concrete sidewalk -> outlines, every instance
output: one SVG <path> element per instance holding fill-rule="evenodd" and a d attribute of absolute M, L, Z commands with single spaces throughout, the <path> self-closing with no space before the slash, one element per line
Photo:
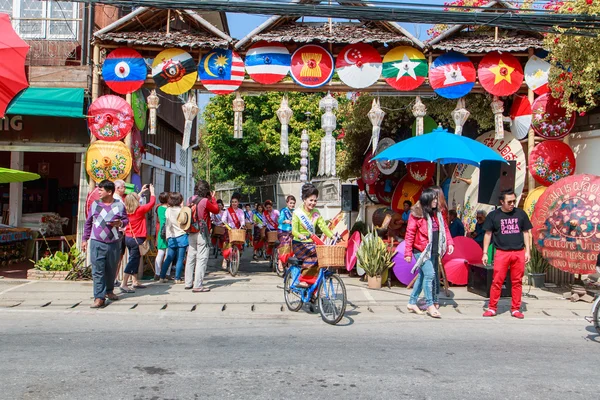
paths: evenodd
<path fill-rule="evenodd" d="M 235 278 L 220 269 L 220 260 L 210 259 L 206 283 L 212 290 L 207 293 L 193 293 L 182 285 L 146 282 L 148 289 L 139 289 L 133 294 L 119 295 L 120 300 L 109 304 L 106 308 L 97 311 L 89 309 L 92 299 L 92 282 L 33 281 L 0 279 L 0 308 L 6 311 L 40 311 L 122 313 L 189 313 L 238 318 L 305 318 L 305 312 L 292 313 L 287 310 L 283 295 L 282 279 L 276 276 L 265 261 L 253 262 L 248 249 L 243 256 L 239 274 Z M 347 316 L 356 316 L 356 320 L 376 318 L 424 318 L 405 311 L 410 290 L 398 286 L 391 289 L 371 290 L 361 280 L 343 275 L 348 297 Z M 591 304 L 581 302 L 573 303 L 563 299 L 559 294 L 526 286 L 523 291 L 531 296 L 523 296 L 523 310 L 527 318 L 580 320 L 590 314 Z M 487 300 L 467 291 L 465 287 L 451 288 L 450 296 L 440 295 L 442 318 L 459 319 L 480 318 Z M 511 319 L 509 313 L 510 299 L 500 299 L 498 319 Z"/>

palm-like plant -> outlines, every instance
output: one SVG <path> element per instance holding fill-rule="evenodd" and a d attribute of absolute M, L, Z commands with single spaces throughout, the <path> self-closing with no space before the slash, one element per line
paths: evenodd
<path fill-rule="evenodd" d="M 362 240 L 357 252 L 357 258 L 358 266 L 364 270 L 368 277 L 372 277 L 381 276 L 384 271 L 390 268 L 393 264 L 392 259 L 396 251 L 392 250 L 388 250 L 388 247 L 378 235 L 371 229 L 366 235 L 362 235 Z M 393 243 L 391 247 L 393 250 Z"/>

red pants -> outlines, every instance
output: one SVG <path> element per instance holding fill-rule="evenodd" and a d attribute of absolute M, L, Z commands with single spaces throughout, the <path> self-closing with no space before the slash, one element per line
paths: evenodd
<path fill-rule="evenodd" d="M 500 298 L 503 285 L 507 274 L 510 268 L 510 274 L 512 287 L 511 296 L 512 298 L 511 311 L 520 311 L 522 292 L 522 281 L 525 269 L 525 250 L 513 251 L 507 251 L 497 250 L 494 259 L 494 265 L 493 280 L 490 292 L 489 309 L 496 311 L 498 302 Z"/>

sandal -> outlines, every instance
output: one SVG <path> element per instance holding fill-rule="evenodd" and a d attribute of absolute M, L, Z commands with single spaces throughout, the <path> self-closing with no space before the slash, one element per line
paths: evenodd
<path fill-rule="evenodd" d="M 440 308 L 440 304 L 438 303 L 434 303 L 434 307 L 439 310 Z"/>
<path fill-rule="evenodd" d="M 409 312 L 410 313 L 414 313 L 418 315 L 423 315 L 424 313 L 423 311 L 418 308 L 418 306 L 414 305 L 407 305 L 407 307 L 406 307 Z"/>
<path fill-rule="evenodd" d="M 207 287 L 202 286 L 202 287 L 192 289 L 193 294 L 194 293 L 197 293 L 210 292 L 211 289 Z"/>
<path fill-rule="evenodd" d="M 427 310 L 427 315 L 428 315 L 433 318 L 437 319 L 441 319 L 441 314 L 440 314 L 435 307 L 433 311 Z"/>
<path fill-rule="evenodd" d="M 137 284 L 132 287 L 135 289 L 145 289 L 148 287 L 146 286 L 141 284 Z"/>
<path fill-rule="evenodd" d="M 129 289 L 128 287 L 124 288 L 123 287 L 119 287 L 119 288 L 121 292 L 122 293 L 126 293 L 128 294 L 135 293 L 135 290 Z"/>

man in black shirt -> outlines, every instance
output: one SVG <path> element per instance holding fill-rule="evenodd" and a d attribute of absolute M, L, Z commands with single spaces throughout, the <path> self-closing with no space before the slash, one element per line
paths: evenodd
<path fill-rule="evenodd" d="M 496 315 L 498 301 L 500 297 L 502 287 L 509 269 L 511 278 L 512 288 L 511 297 L 512 295 L 511 315 L 516 318 L 523 319 L 524 315 L 520 312 L 522 292 L 522 281 L 525 269 L 525 265 L 530 259 L 530 249 L 532 224 L 524 211 L 516 207 L 516 196 L 513 190 L 503 191 L 500 197 L 500 208 L 489 214 L 483 226 L 485 231 L 483 263 L 487 265 L 488 261 L 488 249 L 492 239 L 496 250 L 494 261 L 494 269 L 488 310 L 482 315 L 486 317 L 492 317 Z"/>

